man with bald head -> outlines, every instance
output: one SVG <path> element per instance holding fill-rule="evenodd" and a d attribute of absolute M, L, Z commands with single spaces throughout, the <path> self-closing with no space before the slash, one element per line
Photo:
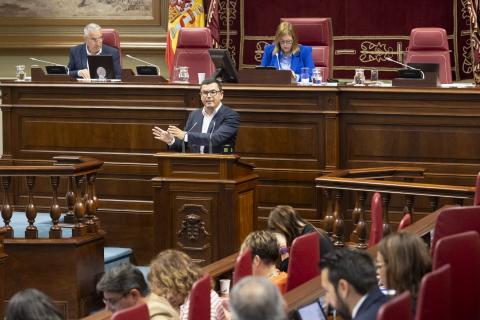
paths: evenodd
<path fill-rule="evenodd" d="M 115 76 L 117 79 L 121 79 L 121 74 L 120 57 L 119 52 L 116 48 L 103 44 L 103 38 L 100 25 L 94 23 L 90 23 L 84 27 L 84 37 L 85 43 L 76 46 L 70 49 L 70 53 L 68 66 L 69 70 L 69 74 L 73 77 L 88 79 L 90 78 L 88 67 L 87 55 L 112 55 Z"/>

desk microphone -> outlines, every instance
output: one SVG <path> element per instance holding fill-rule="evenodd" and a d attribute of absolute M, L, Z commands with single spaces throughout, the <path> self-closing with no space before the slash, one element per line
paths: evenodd
<path fill-rule="evenodd" d="M 134 60 L 147 64 L 147 65 L 155 67 L 157 70 L 157 74 L 160 75 L 160 68 L 156 65 L 154 64 L 143 60 L 132 56 L 128 54 L 126 54 L 126 58 L 127 57 Z"/>
<path fill-rule="evenodd" d="M 62 67 L 62 69 L 58 68 L 52 68 L 54 69 L 45 68 L 47 69 L 47 73 L 66 74 L 69 74 L 69 68 L 65 65 L 52 62 L 35 58 L 34 57 L 30 57 L 29 59 L 35 61 L 43 63 L 49 65 L 58 67 Z"/>
<path fill-rule="evenodd" d="M 186 138 L 182 139 L 182 153 L 185 153 L 185 141 L 184 139 Z M 195 122 L 192 127 L 188 130 L 187 131 L 185 134 L 186 135 L 196 126 L 198 122 Z"/>
<path fill-rule="evenodd" d="M 212 129 L 210 133 L 209 140 L 209 153 L 212 154 L 212 135 L 215 128 L 216 122 L 214 121 Z"/>
<path fill-rule="evenodd" d="M 279 61 L 278 53 L 277 51 L 276 56 L 277 60 L 278 70 L 282 70 L 281 69 Z"/>
<path fill-rule="evenodd" d="M 415 68 L 406 64 L 399 62 L 388 57 L 385 57 L 386 60 L 397 64 L 402 66 L 408 69 L 412 70 L 419 71 L 421 75 L 421 78 L 424 79 L 425 77 L 424 73 L 421 69 Z"/>

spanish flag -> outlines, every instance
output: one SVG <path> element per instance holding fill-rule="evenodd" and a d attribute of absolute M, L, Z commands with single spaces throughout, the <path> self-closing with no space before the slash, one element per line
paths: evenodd
<path fill-rule="evenodd" d="M 203 0 L 169 0 L 169 10 L 168 29 L 166 53 L 165 56 L 170 75 L 172 75 L 173 66 L 175 51 L 177 45 L 179 30 L 183 27 L 205 27 L 205 17 L 203 4 Z"/>

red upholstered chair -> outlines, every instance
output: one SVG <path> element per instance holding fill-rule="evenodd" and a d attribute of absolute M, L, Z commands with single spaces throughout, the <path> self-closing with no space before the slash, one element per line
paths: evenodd
<path fill-rule="evenodd" d="M 211 283 L 211 279 L 210 275 L 206 274 L 200 279 L 195 282 L 190 293 L 189 300 L 189 305 L 188 320 L 210 320 L 211 304 L 210 299 Z"/>
<path fill-rule="evenodd" d="M 379 320 L 411 320 L 412 318 L 411 297 L 409 292 L 406 291 L 401 294 L 394 297 L 380 307 L 379 311 L 378 311 L 376 319 Z"/>
<path fill-rule="evenodd" d="M 412 220 L 411 215 L 410 213 L 405 213 L 398 225 L 397 232 L 400 231 L 410 225 Z"/>
<path fill-rule="evenodd" d="M 174 69 L 170 74 L 170 78 L 173 82 L 178 80 L 178 75 L 175 71 L 175 68 L 182 66 L 187 66 L 189 74 L 189 83 L 198 83 L 197 73 L 205 73 L 205 79 L 209 79 L 213 75 L 215 68 L 209 54 L 208 50 L 212 48 L 212 39 L 210 29 L 202 27 L 195 28 L 181 28 L 179 32 L 179 36 L 174 58 Z"/>
<path fill-rule="evenodd" d="M 383 215 L 382 204 L 382 199 L 380 193 L 376 192 L 373 196 L 371 202 L 371 220 L 370 235 L 368 245 L 370 247 L 378 243 L 382 239 L 383 235 L 383 220 L 382 213 Z"/>
<path fill-rule="evenodd" d="M 431 249 L 431 253 L 435 251 L 435 246 L 440 239 L 446 236 L 468 231 L 476 231 L 480 234 L 480 206 L 466 206 L 464 207 L 452 207 L 443 209 L 439 214 L 436 221 Z"/>
<path fill-rule="evenodd" d="M 115 29 L 108 29 L 110 28 L 104 29 L 102 28 L 101 33 L 102 31 L 103 40 L 103 44 L 113 47 L 117 49 L 118 49 L 120 58 L 120 66 L 122 62 L 122 52 L 120 42 L 119 34 L 117 30 Z"/>
<path fill-rule="evenodd" d="M 480 296 L 479 292 L 480 284 L 480 235 L 475 231 L 470 231 L 448 236 L 439 239 L 434 251 L 433 262 L 433 269 L 436 270 L 445 265 L 449 264 L 451 267 L 451 293 L 450 297 L 452 308 L 452 312 L 455 316 L 450 319 L 480 319 Z"/>
<path fill-rule="evenodd" d="M 146 304 L 141 304 L 133 307 L 121 310 L 114 313 L 111 319 L 114 320 L 149 320 L 150 318 L 149 312 L 148 308 Z"/>
<path fill-rule="evenodd" d="M 441 83 L 452 83 L 452 78 L 450 54 L 446 30 L 442 28 L 413 28 L 410 35 L 408 49 L 406 57 L 406 63 L 439 63 L 439 79 Z"/>
<path fill-rule="evenodd" d="M 315 66 L 322 68 L 324 80 L 333 76 L 333 41 L 332 22 L 331 18 L 281 18 L 281 21 L 285 21 L 289 22 L 294 26 L 297 37 L 300 44 L 311 46 L 313 59 Z"/>
<path fill-rule="evenodd" d="M 318 267 L 320 257 L 319 240 L 319 234 L 316 232 L 312 232 L 295 238 L 291 246 L 288 267 L 288 275 L 286 287 L 286 293 L 320 274 Z"/>
<path fill-rule="evenodd" d="M 476 179 L 475 193 L 474 198 L 473 205 L 475 206 L 479 206 L 480 204 L 480 172 L 479 172 Z"/>
<path fill-rule="evenodd" d="M 232 281 L 234 285 L 243 278 L 243 277 L 252 275 L 252 256 L 251 252 L 248 248 L 240 255 L 237 258 L 234 269 L 233 277 Z"/>
<path fill-rule="evenodd" d="M 432 319 L 439 320 L 448 320 L 452 319 L 451 302 L 451 267 L 447 264 L 425 275 L 422 280 L 420 286 L 416 310 L 415 320 L 428 320 Z"/>

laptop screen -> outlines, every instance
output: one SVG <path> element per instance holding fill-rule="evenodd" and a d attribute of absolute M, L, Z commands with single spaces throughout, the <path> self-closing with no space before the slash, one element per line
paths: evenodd
<path fill-rule="evenodd" d="M 302 320 L 327 320 L 327 317 L 325 313 L 319 300 L 317 300 L 312 303 L 304 306 L 303 306 L 296 310 L 297 318 L 297 319 Z"/>
<path fill-rule="evenodd" d="M 115 76 L 113 64 L 113 59 L 111 55 L 91 55 L 87 56 L 90 75 L 91 79 L 115 79 Z"/>

